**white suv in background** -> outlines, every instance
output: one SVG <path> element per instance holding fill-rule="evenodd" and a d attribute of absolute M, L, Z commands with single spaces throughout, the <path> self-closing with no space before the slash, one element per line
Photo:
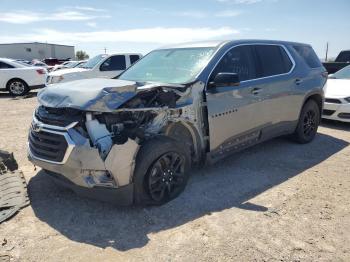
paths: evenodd
<path fill-rule="evenodd" d="M 124 54 L 101 54 L 94 57 L 88 60 L 84 66 L 80 68 L 74 68 L 64 69 L 53 72 L 48 75 L 46 81 L 46 85 L 65 82 L 82 79 L 93 78 L 113 78 L 117 76 L 143 56 L 140 54 L 132 53 Z"/>
<path fill-rule="evenodd" d="M 29 65 L 12 59 L 4 58 L 0 58 L 0 91 L 8 91 L 11 95 L 16 96 L 20 96 L 24 95 L 30 91 L 28 90 L 34 89 L 41 88 L 45 86 L 45 82 L 47 71 L 45 68 L 38 67 Z"/>

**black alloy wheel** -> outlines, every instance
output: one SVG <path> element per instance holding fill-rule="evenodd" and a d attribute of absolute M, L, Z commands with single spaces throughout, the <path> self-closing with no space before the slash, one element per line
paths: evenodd
<path fill-rule="evenodd" d="M 304 116 L 303 123 L 303 132 L 306 137 L 308 137 L 312 135 L 314 135 L 315 129 L 317 128 L 316 121 L 316 114 L 313 110 L 308 110 Z"/>
<path fill-rule="evenodd" d="M 187 184 L 190 175 L 191 157 L 189 148 L 181 142 L 172 138 L 163 136 L 158 136 L 144 142 L 141 147 L 136 158 L 136 163 L 133 177 L 134 189 L 134 203 L 138 205 L 162 205 L 174 199 L 183 192 Z"/>
<path fill-rule="evenodd" d="M 164 154 L 157 160 L 154 163 L 149 170 L 148 179 L 148 190 L 151 197 L 153 201 L 160 202 L 165 202 L 169 199 L 174 198 L 182 189 L 186 179 L 184 174 L 185 168 L 185 160 L 184 156 L 182 156 L 175 152 L 169 152 Z"/>
<path fill-rule="evenodd" d="M 320 117 L 321 111 L 317 103 L 313 100 L 310 100 L 306 102 L 301 111 L 300 116 L 297 127 L 292 137 L 296 142 L 303 144 L 311 142 L 315 137 L 317 133 L 318 128 L 320 121 Z"/>

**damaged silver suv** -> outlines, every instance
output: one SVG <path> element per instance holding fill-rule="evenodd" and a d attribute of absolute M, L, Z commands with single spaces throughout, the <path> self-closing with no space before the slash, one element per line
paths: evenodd
<path fill-rule="evenodd" d="M 239 41 L 211 42 L 185 44 L 157 50 L 151 52 L 115 79 L 88 79 L 53 85 L 42 90 L 38 95 L 40 105 L 35 112 L 29 135 L 29 159 L 36 165 L 41 167 L 58 182 L 83 195 L 120 204 L 159 205 L 177 197 L 184 189 L 188 180 L 191 166 L 202 165 L 206 162 L 214 162 L 232 153 L 277 136 L 290 135 L 299 143 L 308 143 L 315 137 L 320 119 L 324 98 L 323 88 L 327 75 L 311 46 L 299 43 L 259 40 L 243 40 Z"/>

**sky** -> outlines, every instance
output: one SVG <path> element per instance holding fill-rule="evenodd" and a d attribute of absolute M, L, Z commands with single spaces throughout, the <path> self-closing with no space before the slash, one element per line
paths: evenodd
<path fill-rule="evenodd" d="M 294 41 L 311 44 L 321 59 L 325 57 L 326 45 L 329 41 L 329 57 L 334 57 L 343 49 L 350 49 L 350 22 L 349 18 L 350 0 L 194 0 L 121 0 L 117 1 L 99 0 L 61 0 L 57 1 L 25 0 L 0 0 L 0 43 L 27 42 L 42 42 L 74 45 L 76 50 L 84 50 L 91 56 L 103 53 L 106 47 L 107 53 L 122 52 L 135 52 L 145 54 L 154 49 L 175 43 L 207 40 L 250 39 L 268 39 Z"/>

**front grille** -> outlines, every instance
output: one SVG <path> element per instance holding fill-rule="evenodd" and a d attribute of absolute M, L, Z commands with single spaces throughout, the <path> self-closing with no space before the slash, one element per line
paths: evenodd
<path fill-rule="evenodd" d="M 324 109 L 323 111 L 323 115 L 327 116 L 331 116 L 335 111 L 336 110 L 328 110 Z"/>
<path fill-rule="evenodd" d="M 43 159 L 56 162 L 62 162 L 64 158 L 68 145 L 68 144 L 64 136 L 59 134 L 51 133 L 43 131 L 37 132 L 30 130 L 29 137 L 29 146 L 30 150 L 34 156 Z"/>
<path fill-rule="evenodd" d="M 337 99 L 327 98 L 325 100 L 326 103 L 341 104 L 342 103 L 341 100 Z"/>
<path fill-rule="evenodd" d="M 73 122 L 79 122 L 83 121 L 83 116 L 82 111 L 76 109 L 70 108 L 53 108 L 41 106 L 39 106 L 36 110 L 35 115 L 36 119 L 45 124 L 63 127 L 67 126 Z"/>
<path fill-rule="evenodd" d="M 339 113 L 338 116 L 340 118 L 346 119 L 350 119 L 350 113 Z"/>

